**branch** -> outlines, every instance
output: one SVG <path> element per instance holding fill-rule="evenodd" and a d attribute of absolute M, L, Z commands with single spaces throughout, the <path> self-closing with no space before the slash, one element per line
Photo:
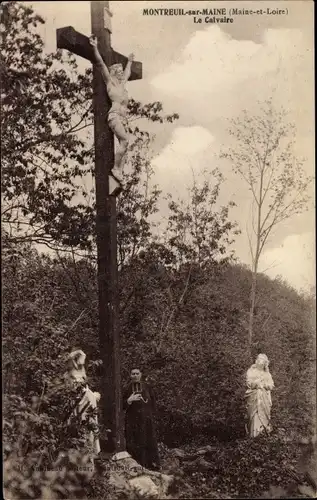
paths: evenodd
<path fill-rule="evenodd" d="M 73 264 L 76 276 L 78 280 L 78 282 L 80 282 L 83 287 L 85 292 L 86 298 L 88 301 L 89 303 L 89 291 L 86 286 L 83 280 L 82 281 L 77 271 L 77 265 L 75 259 L 75 253 L 73 248 L 72 246 L 71 251 Z"/>
<path fill-rule="evenodd" d="M 84 111 L 82 116 L 77 124 L 72 126 L 68 131 L 64 132 L 61 134 L 59 135 L 63 135 L 65 134 L 67 135 L 73 132 L 75 132 L 77 127 L 81 124 L 88 114 L 91 109 L 92 105 L 90 104 L 88 108 Z"/>
<path fill-rule="evenodd" d="M 16 205 L 10 206 L 3 211 L 1 212 L 1 216 L 3 216 L 8 212 L 14 210 L 14 209 L 25 208 L 25 206 L 23 205 L 17 204 L 19 205 Z M 9 219 L 8 221 L 4 221 L 6 222 L 10 222 Z"/>
<path fill-rule="evenodd" d="M 129 303 L 135 291 L 135 288 L 137 287 L 134 287 L 126 299 L 125 303 L 121 306 L 119 310 L 121 315 L 122 314 L 123 314 Z"/>
<path fill-rule="evenodd" d="M 72 130 L 72 133 L 76 133 L 79 132 L 79 131 L 84 129 L 93 125 L 93 122 L 86 124 L 81 127 L 80 127 L 76 129 Z M 67 132 L 68 135 L 71 132 Z"/>
<path fill-rule="evenodd" d="M 41 164 L 40 165 L 36 165 L 34 162 L 35 167 L 40 169 L 44 174 L 45 174 L 49 173 L 44 169 L 41 167 L 42 163 L 45 163 L 50 169 L 51 167 L 51 166 L 47 161 L 47 160 L 32 152 L 33 153 L 28 153 L 30 154 L 34 157 L 40 160 L 41 162 Z"/>
<path fill-rule="evenodd" d="M 20 147 L 24 148 L 25 146 L 28 148 L 33 148 L 33 147 L 46 142 L 52 142 L 60 140 L 63 137 L 72 133 L 75 133 L 91 125 L 92 124 L 86 125 L 82 126 L 84 127 L 77 128 L 83 121 L 84 119 L 87 115 L 90 109 L 90 106 L 83 114 L 83 115 L 77 124 L 73 126 L 68 130 L 56 135 L 45 136 L 35 141 L 27 142 L 26 140 L 23 144 L 23 142 L 20 143 Z"/>
<path fill-rule="evenodd" d="M 254 215 L 255 217 L 254 212 L 255 212 L 254 207 L 254 203 L 255 201 L 253 197 L 252 201 L 251 212 L 251 222 L 253 231 L 256 236 L 257 232 L 255 226 Z M 259 209 L 259 204 L 258 207 Z"/>
<path fill-rule="evenodd" d="M 274 225 L 273 223 L 265 232 L 263 239 L 260 244 L 258 253 L 258 257 L 260 257 L 261 253 L 269 235 Z"/>
<path fill-rule="evenodd" d="M 60 263 L 68 276 L 74 287 L 75 292 L 80 303 L 84 306 L 84 310 L 87 310 L 87 307 L 85 301 L 82 296 L 79 292 L 78 287 L 67 267 L 64 263 L 62 257 L 61 259 L 60 254 L 58 250 L 56 250 L 56 254 L 58 258 Z M 91 309 L 88 309 L 88 313 L 91 319 L 93 324 L 94 324 L 95 319 L 92 313 Z"/>
<path fill-rule="evenodd" d="M 272 166 L 271 171 L 271 172 L 268 182 L 267 180 L 267 185 L 265 189 L 264 190 L 263 199 L 262 197 L 262 202 L 264 202 L 266 196 L 270 188 L 272 179 L 273 177 L 274 169 Z M 272 160 L 273 162 L 273 159 Z"/>
<path fill-rule="evenodd" d="M 296 196 L 279 212 L 278 210 L 282 202 L 282 200 L 278 203 L 275 212 L 273 219 L 269 226 L 265 229 L 263 229 L 264 224 L 267 220 L 269 215 L 272 211 L 272 208 L 274 208 L 274 204 L 273 204 L 266 217 L 261 227 L 265 235 L 261 244 L 260 249 L 260 254 L 262 250 L 269 234 L 274 226 L 287 219 L 291 217 L 296 213 L 294 207 L 294 212 L 287 213 L 291 206 L 295 204 L 297 198 L 302 192 L 296 194 Z M 304 186 L 303 190 L 306 188 Z"/>
<path fill-rule="evenodd" d="M 266 319 L 261 326 L 260 330 L 260 334 L 264 329 L 264 328 L 271 317 L 272 316 L 270 312 L 270 315 L 269 313 Z"/>
<path fill-rule="evenodd" d="M 291 213 L 284 216 L 283 215 L 291 206 L 295 204 L 296 200 L 300 194 L 301 196 L 302 194 L 302 192 L 298 192 L 294 198 L 277 214 L 277 222 L 279 222 L 286 219 L 287 218 L 291 217 L 293 214 Z M 303 191 L 307 186 L 306 186 L 301 190 Z"/>
<path fill-rule="evenodd" d="M 250 252 L 251 254 L 252 262 L 254 262 L 254 254 L 251 240 L 247 225 L 246 223 L 246 229 L 248 240 Z"/>
<path fill-rule="evenodd" d="M 67 335 L 71 332 L 78 322 L 83 315 L 85 313 L 86 309 L 83 309 L 79 315 L 68 330 L 65 333 L 65 335 Z"/>
<path fill-rule="evenodd" d="M 269 218 L 272 212 L 275 210 L 275 214 L 276 213 L 282 203 L 283 199 L 282 196 L 279 201 L 276 194 L 275 200 L 272 203 L 271 207 L 269 208 L 267 213 L 262 223 L 260 229 L 261 234 L 262 232 L 267 230 L 264 228 L 265 224 Z"/>
<path fill-rule="evenodd" d="M 251 135 L 253 142 L 253 151 L 255 152 L 257 161 L 259 166 L 259 172 L 260 170 L 260 162 L 259 153 L 257 149 L 257 145 L 255 141 L 254 134 L 254 132 L 251 128 Z"/>
<path fill-rule="evenodd" d="M 260 271 L 261 273 L 265 273 L 269 270 L 272 269 L 278 265 L 279 263 L 275 261 L 276 262 L 271 263 L 273 264 L 271 265 L 265 269 Z"/>
<path fill-rule="evenodd" d="M 257 204 L 258 206 L 259 204 L 259 200 L 258 200 L 254 189 L 253 182 L 248 180 L 248 179 L 245 175 L 242 170 L 238 169 L 240 170 L 238 170 L 240 174 L 247 184 L 250 186 L 253 196 L 254 199 Z"/>
<path fill-rule="evenodd" d="M 170 325 L 175 313 L 182 303 L 186 293 L 188 289 L 190 278 L 194 261 L 192 259 L 190 266 L 185 285 L 183 292 L 174 308 L 172 310 L 167 321 L 166 326 L 164 330 L 160 336 L 160 340 L 159 344 L 157 348 L 157 352 L 158 354 L 161 350 L 163 341 L 163 336 L 165 336 L 169 329 Z"/>

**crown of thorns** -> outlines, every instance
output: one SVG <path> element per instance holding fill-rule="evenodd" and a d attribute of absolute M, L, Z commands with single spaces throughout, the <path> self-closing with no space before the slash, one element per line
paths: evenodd
<path fill-rule="evenodd" d="M 110 72 L 115 72 L 119 69 L 122 69 L 122 64 L 118 63 L 111 65 L 110 68 Z"/>

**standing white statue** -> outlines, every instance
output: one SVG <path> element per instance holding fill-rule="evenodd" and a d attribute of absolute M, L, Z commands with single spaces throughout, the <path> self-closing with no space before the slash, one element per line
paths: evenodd
<path fill-rule="evenodd" d="M 269 362 L 268 357 L 264 354 L 259 354 L 256 359 L 255 363 L 248 370 L 246 376 L 247 389 L 246 394 L 248 421 L 249 419 L 248 432 L 250 437 L 255 437 L 264 431 L 268 433 L 271 431 L 271 410 L 272 404 L 271 395 L 271 391 L 274 387 L 274 383 L 269 370 Z"/>
<path fill-rule="evenodd" d="M 100 444 L 98 434 L 98 419 L 96 413 L 98 403 L 100 399 L 100 393 L 91 391 L 86 383 L 87 379 L 85 367 L 86 354 L 81 350 L 75 350 L 69 355 L 68 359 L 69 377 L 75 383 L 84 383 L 83 395 L 82 398 L 74 409 L 74 416 L 80 416 L 81 421 L 85 420 L 88 417 L 91 421 L 89 422 L 94 429 L 89 432 L 89 446 L 93 456 L 100 454 Z M 93 416 L 88 414 L 93 410 Z"/>
<path fill-rule="evenodd" d="M 108 95 L 112 103 L 111 109 L 108 114 L 108 123 L 110 128 L 113 132 L 118 141 L 118 145 L 115 156 L 114 168 L 118 169 L 124 166 L 124 157 L 127 151 L 129 142 L 128 117 L 128 93 L 126 88 L 126 84 L 131 74 L 131 68 L 134 57 L 133 53 L 129 55 L 127 64 L 124 70 L 121 64 L 112 64 L 109 69 L 103 60 L 99 52 L 97 44 L 97 40 L 95 36 L 91 36 L 89 39 L 90 44 L 93 48 L 96 67 L 100 70 L 106 85 Z M 112 173 L 113 177 L 119 182 L 117 178 Z"/>

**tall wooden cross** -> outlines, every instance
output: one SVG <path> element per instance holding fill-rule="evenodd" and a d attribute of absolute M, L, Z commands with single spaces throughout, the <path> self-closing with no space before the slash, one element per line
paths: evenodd
<path fill-rule="evenodd" d="M 109 179 L 109 173 L 114 164 L 114 136 L 107 123 L 107 115 L 111 105 L 101 73 L 94 66 L 93 71 L 93 96 L 95 153 L 96 221 L 98 262 L 99 314 L 99 332 L 101 356 L 103 362 L 102 413 L 102 422 L 111 432 L 113 438 L 111 451 L 121 452 L 125 449 L 122 415 L 120 364 L 118 319 L 117 268 L 117 238 L 116 199 L 115 194 L 110 192 Z M 120 62 L 124 67 L 128 58 L 112 50 L 110 38 L 111 34 L 111 14 L 108 1 L 91 1 L 91 33 L 97 37 L 99 51 L 107 66 Z M 57 48 L 66 49 L 89 60 L 93 63 L 94 59 L 92 47 L 89 42 L 89 38 L 75 31 L 73 27 L 69 26 L 57 30 Z M 142 79 L 142 63 L 133 61 L 130 80 Z"/>

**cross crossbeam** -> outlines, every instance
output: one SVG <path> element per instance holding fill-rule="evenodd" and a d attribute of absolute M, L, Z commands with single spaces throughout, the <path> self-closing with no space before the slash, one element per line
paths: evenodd
<path fill-rule="evenodd" d="M 92 46 L 89 43 L 89 38 L 86 36 L 78 32 L 71 26 L 57 29 L 57 48 L 61 49 L 65 49 L 92 62 L 94 61 Z M 142 63 L 137 61 L 133 61 L 129 81 L 142 79 Z M 109 64 L 121 63 L 125 67 L 129 58 L 111 49 L 110 56 L 111 56 L 111 60 Z M 101 45 L 99 51 L 104 61 L 106 61 L 105 50 Z"/>

